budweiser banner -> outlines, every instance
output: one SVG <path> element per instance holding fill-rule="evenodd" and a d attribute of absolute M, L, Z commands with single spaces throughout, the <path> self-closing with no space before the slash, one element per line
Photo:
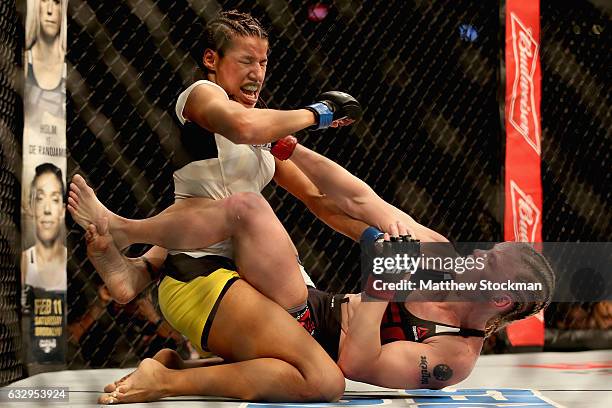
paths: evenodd
<path fill-rule="evenodd" d="M 504 241 L 542 242 L 542 190 L 540 161 L 541 147 L 540 104 L 541 92 L 540 85 L 541 71 L 539 59 L 539 1 L 507 0 L 505 16 L 505 121 L 506 139 L 505 184 Z M 510 342 L 515 346 L 542 346 L 544 342 L 543 314 L 521 321 L 509 326 L 507 331 Z"/>
<path fill-rule="evenodd" d="M 66 16 L 67 0 L 27 0 L 24 66 L 25 70 L 22 192 L 22 252 L 21 260 L 23 328 L 24 340 L 30 347 L 24 347 L 28 363 L 51 364 L 64 362 L 67 276 L 66 268 L 67 252 L 65 243 L 66 157 L 66 66 L 65 62 L 67 21 Z"/>

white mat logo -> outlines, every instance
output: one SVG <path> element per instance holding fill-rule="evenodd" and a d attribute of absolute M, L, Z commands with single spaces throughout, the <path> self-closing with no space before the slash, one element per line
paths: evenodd
<path fill-rule="evenodd" d="M 509 121 L 512 125 L 524 138 L 539 156 L 540 152 L 540 132 L 535 100 L 534 77 L 538 59 L 538 52 L 539 48 L 538 43 L 532 36 L 531 29 L 527 29 L 514 13 L 511 13 L 512 43 L 513 55 L 515 63 L 515 77 L 512 90 Z"/>
<path fill-rule="evenodd" d="M 535 242 L 536 234 L 536 230 L 541 214 L 532 197 L 524 193 L 513 180 L 510 181 L 511 189 L 512 208 L 513 214 L 513 220 L 515 240 L 519 242 Z"/>

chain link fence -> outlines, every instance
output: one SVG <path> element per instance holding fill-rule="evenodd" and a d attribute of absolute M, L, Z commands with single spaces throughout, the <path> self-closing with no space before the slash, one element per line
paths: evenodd
<path fill-rule="evenodd" d="M 364 106 L 364 119 L 349 128 L 297 134 L 303 143 L 339 163 L 371 185 L 386 200 L 407 211 L 420 222 L 458 241 L 501 241 L 503 137 L 498 100 L 501 46 L 499 5 L 490 2 L 423 0 L 317 2 L 286 0 L 231 1 L 73 0 L 69 1 L 68 92 L 68 118 L 69 174 L 84 174 L 108 208 L 126 217 L 141 218 L 156 214 L 173 202 L 172 169 L 179 125 L 174 113 L 175 98 L 193 79 L 199 48 L 197 44 L 203 25 L 220 10 L 236 8 L 259 18 L 270 31 L 270 53 L 266 86 L 260 98 L 272 108 L 295 108 L 311 103 L 322 90 L 338 89 L 353 94 Z M 603 45 L 610 43 L 609 13 L 583 0 L 569 11 L 557 2 L 542 0 L 542 8 L 544 235 L 546 241 L 608 240 L 610 236 L 609 188 L 610 132 L 609 57 Z M 188 344 L 164 322 L 153 308 L 150 291 L 124 307 L 113 303 L 86 256 L 82 230 L 69 219 L 68 368 L 128 366 L 164 347 L 177 347 L 184 356 L 191 354 Z M 292 237 L 310 274 L 321 289 L 339 292 L 357 291 L 360 273 L 358 246 L 321 225 L 297 200 L 272 185 L 263 192 Z M 564 306 L 550 310 L 546 320 L 551 328 L 566 329 L 572 315 Z M 15 120 L 19 122 L 20 113 L 1 109 Z M 136 255 L 142 248 L 131 248 Z"/>
<path fill-rule="evenodd" d="M 18 310 L 18 257 L 20 253 L 20 205 L 21 135 L 23 124 L 23 112 L 19 78 L 21 49 L 23 49 L 23 27 L 19 23 L 17 11 L 13 2 L 0 2 L 0 9 L 0 386 L 21 377 L 23 373 L 23 367 L 18 358 L 21 348 L 20 322 Z"/>
<path fill-rule="evenodd" d="M 499 8 L 471 2 L 442 1 L 428 2 L 351 2 L 319 3 L 325 17 L 308 15 L 315 3 L 297 1 L 217 2 L 128 0 L 99 2 L 77 0 L 70 3 L 68 26 L 72 27 L 69 51 L 69 168 L 86 176 L 106 205 L 123 216 L 141 218 L 155 214 L 172 203 L 172 163 L 179 125 L 173 113 L 175 100 L 184 87 L 192 82 L 202 27 L 218 10 L 236 8 L 256 16 L 270 31 L 270 53 L 266 85 L 261 97 L 268 107 L 293 108 L 311 103 L 322 90 L 338 89 L 353 94 L 365 106 L 364 119 L 351 128 L 299 134 L 300 141 L 339 163 L 371 185 L 383 198 L 409 211 L 418 220 L 459 240 L 490 241 L 501 240 L 499 192 L 501 178 L 502 142 L 497 95 Z M 321 289 L 339 292 L 357 291 L 360 275 L 358 246 L 322 226 L 301 204 L 284 191 L 271 185 L 263 192 L 292 237 L 310 274 Z M 143 357 L 142 340 L 105 311 L 96 323 L 98 332 L 87 330 L 71 341 L 76 349 L 69 367 L 122 365 L 134 356 Z M 86 258 L 82 231 L 73 224 L 69 236 L 70 258 L 69 321 L 80 326 L 84 311 L 101 307 L 98 277 Z M 116 356 L 119 347 L 132 353 L 122 361 L 88 358 L 89 354 Z M 103 331 L 117 349 L 109 350 L 97 340 Z M 477 40 L 466 37 L 460 29 L 468 24 L 477 31 Z"/>
<path fill-rule="evenodd" d="M 545 241 L 575 242 L 608 241 L 612 238 L 612 214 L 609 208 L 612 181 L 610 177 L 612 132 L 611 75 L 612 58 L 608 51 L 612 38 L 612 27 L 610 23 L 612 7 L 604 2 L 592 1 L 575 2 L 571 5 L 548 0 L 541 2 L 542 122 L 542 167 L 544 200 L 543 217 L 543 237 Z M 608 347 L 612 344 L 612 302 L 553 304 L 546 312 L 547 344 L 549 349 L 581 349 Z"/>

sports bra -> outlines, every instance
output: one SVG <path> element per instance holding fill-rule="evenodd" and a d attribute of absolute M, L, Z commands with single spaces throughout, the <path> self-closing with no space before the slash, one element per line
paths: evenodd
<path fill-rule="evenodd" d="M 382 319 L 380 330 L 381 343 L 384 344 L 402 340 L 406 341 L 421 342 L 432 337 L 442 335 L 448 335 L 466 337 L 480 337 L 484 338 L 485 334 L 483 330 L 472 329 L 449 325 L 423 319 L 417 317 L 407 310 L 404 303 L 389 303 Z"/>
<path fill-rule="evenodd" d="M 380 329 L 381 344 L 386 344 L 398 341 L 422 342 L 431 337 L 441 335 L 447 335 L 467 337 L 479 337 L 484 338 L 485 334 L 483 330 L 464 328 L 440 323 L 419 318 L 415 316 L 407 310 L 404 303 L 393 303 L 388 304 L 381 322 Z M 326 351 L 334 361 L 337 361 L 341 329 L 341 304 L 350 301 L 342 295 L 334 295 L 312 288 L 308 288 L 308 304 L 315 323 L 314 338 Z"/>

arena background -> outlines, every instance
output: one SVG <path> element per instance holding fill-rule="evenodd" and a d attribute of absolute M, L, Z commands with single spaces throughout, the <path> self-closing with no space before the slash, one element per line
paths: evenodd
<path fill-rule="evenodd" d="M 178 122 L 173 112 L 176 96 L 192 81 L 202 25 L 220 10 L 234 8 L 254 14 L 269 28 L 271 55 L 262 99 L 269 107 L 298 108 L 314 101 L 320 92 L 333 89 L 349 92 L 364 105 L 364 119 L 347 129 L 298 133 L 301 142 L 333 159 L 370 184 L 385 199 L 406 210 L 419 221 L 459 241 L 502 241 L 503 132 L 499 101 L 503 36 L 499 3 L 468 1 L 334 1 L 323 20 L 309 15 L 309 2 L 288 0 L 231 1 L 71 0 L 69 4 L 68 86 L 68 174 L 84 174 L 106 206 L 123 216 L 139 218 L 153 215 L 172 203 L 172 170 Z M 544 193 L 543 240 L 548 241 L 608 241 L 612 235 L 610 203 L 610 138 L 611 134 L 610 79 L 611 12 L 602 1 L 580 1 L 570 4 L 541 0 L 542 121 L 542 168 Z M 86 258 L 82 231 L 68 217 L 69 276 L 68 301 L 69 344 L 67 368 L 130 366 L 164 346 L 177 346 L 187 356 L 187 346 L 151 311 L 151 293 L 123 308 L 109 301 L 100 289 L 101 281 Z M 0 147 L 2 154 L 0 169 L 0 247 L 1 385 L 26 374 L 18 360 L 21 344 L 18 319 L 19 190 L 22 118 L 20 94 L 22 31 L 17 5 L 0 3 L 2 45 L 0 67 Z M 321 289 L 342 292 L 357 290 L 359 274 L 358 247 L 315 220 L 300 203 L 273 185 L 264 192 L 294 241 L 308 270 Z M 610 346 L 610 331 L 596 325 L 597 304 L 558 304 L 547 310 L 547 349 L 579 349 Z M 508 347 L 502 334 L 488 342 L 487 352 L 506 351 Z M 144 250 L 132 247 L 132 255 Z"/>

